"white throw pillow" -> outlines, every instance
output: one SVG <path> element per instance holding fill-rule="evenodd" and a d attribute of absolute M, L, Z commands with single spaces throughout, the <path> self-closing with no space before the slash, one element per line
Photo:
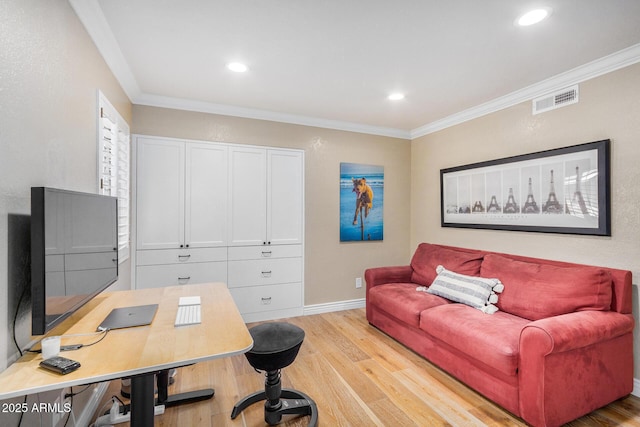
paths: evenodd
<path fill-rule="evenodd" d="M 504 291 L 504 285 L 496 278 L 486 278 L 463 275 L 450 271 L 439 265 L 436 269 L 438 275 L 426 292 L 437 295 L 452 301 L 462 303 L 478 309 L 491 315 L 499 310 L 495 305 L 499 299 L 497 293 Z M 423 286 L 416 289 L 423 290 Z"/>

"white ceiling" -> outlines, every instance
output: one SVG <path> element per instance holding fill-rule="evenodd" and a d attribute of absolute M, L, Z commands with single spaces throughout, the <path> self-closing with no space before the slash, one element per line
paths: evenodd
<path fill-rule="evenodd" d="M 69 0 L 133 103 L 203 111 L 410 138 L 547 93 L 609 71 L 640 61 L 640 1 L 630 0 L 258 0 Z M 551 6 L 551 17 L 532 27 L 515 27 L 514 20 L 533 6 Z M 244 61 L 251 69 L 245 74 L 234 74 L 224 67 L 230 61 Z M 406 99 L 393 102 L 386 98 L 394 90 L 406 93 Z"/>

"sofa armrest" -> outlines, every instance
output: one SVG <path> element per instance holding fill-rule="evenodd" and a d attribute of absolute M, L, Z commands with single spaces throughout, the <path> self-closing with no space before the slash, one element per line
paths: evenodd
<path fill-rule="evenodd" d="M 520 395 L 520 416 L 533 425 L 545 426 L 562 424 L 594 410 L 630 393 L 633 388 L 633 317 L 615 312 L 595 311 L 581 311 L 534 321 L 523 328 L 520 337 L 520 362 L 519 367 Z"/>
<path fill-rule="evenodd" d="M 396 266 L 372 268 L 365 270 L 365 279 L 367 288 L 367 292 L 372 287 L 383 284 L 388 283 L 411 282 L 411 278 L 413 271 L 412 267 L 408 265 L 404 266 Z"/>
<path fill-rule="evenodd" d="M 527 325 L 522 331 L 520 341 L 522 346 L 533 345 L 537 352 L 543 355 L 561 352 L 588 346 L 595 343 L 608 340 L 633 331 L 634 323 L 632 316 L 608 311 L 581 311 L 538 320 Z"/>

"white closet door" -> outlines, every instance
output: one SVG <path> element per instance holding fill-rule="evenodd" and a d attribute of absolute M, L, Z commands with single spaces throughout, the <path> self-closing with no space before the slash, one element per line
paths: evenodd
<path fill-rule="evenodd" d="M 302 243 L 303 198 L 303 157 L 301 152 L 268 150 L 267 213 L 267 236 L 271 244 L 297 244 Z"/>
<path fill-rule="evenodd" d="M 203 247 L 222 246 L 226 245 L 227 219 L 227 184 L 228 180 L 227 159 L 228 148 L 224 146 L 204 143 L 188 143 L 186 147 L 186 186 L 185 209 L 185 247 Z"/>
<path fill-rule="evenodd" d="M 266 150 L 259 148 L 231 147 L 229 153 L 230 158 L 229 169 L 229 245 L 260 245 L 267 244 L 266 229 Z"/>
<path fill-rule="evenodd" d="M 184 243 L 184 143 L 179 141 L 153 139 L 155 138 L 137 138 L 138 163 L 137 168 L 137 250 L 147 249 L 178 248 Z"/>

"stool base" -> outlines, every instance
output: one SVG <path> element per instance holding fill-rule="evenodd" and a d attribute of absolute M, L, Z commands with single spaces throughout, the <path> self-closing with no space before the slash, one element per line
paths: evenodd
<path fill-rule="evenodd" d="M 270 425 L 276 425 L 280 422 L 283 415 L 302 415 L 300 416 L 310 415 L 309 427 L 316 427 L 318 419 L 318 411 L 315 402 L 307 395 L 299 391 L 291 389 L 282 389 L 281 396 L 284 399 L 280 399 L 281 405 L 279 409 L 275 410 L 270 410 L 265 406 L 265 421 Z M 237 403 L 232 410 L 231 419 L 235 419 L 241 412 L 249 406 L 255 403 L 267 399 L 266 391 L 259 391 L 245 397 Z"/>

